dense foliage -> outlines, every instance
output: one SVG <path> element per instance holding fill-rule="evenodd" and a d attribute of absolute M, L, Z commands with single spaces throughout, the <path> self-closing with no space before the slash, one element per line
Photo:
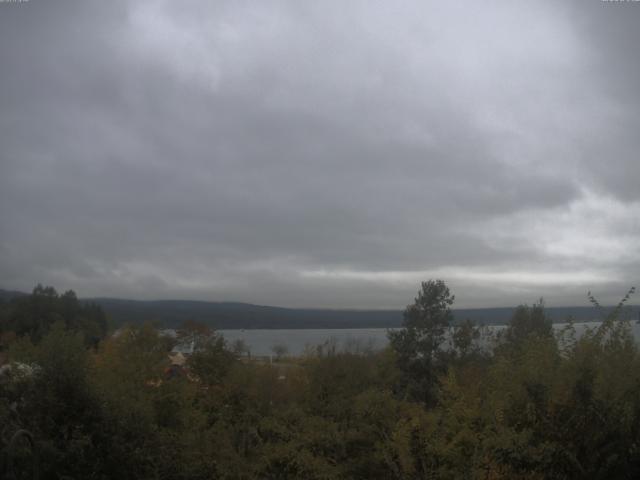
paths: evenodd
<path fill-rule="evenodd" d="M 33 342 L 37 342 L 48 333 L 51 327 L 57 322 L 62 322 L 67 330 L 81 333 L 86 343 L 97 343 L 107 332 L 107 320 L 101 308 L 95 304 L 80 302 L 74 292 L 70 290 L 62 294 L 58 294 L 54 288 L 37 285 L 31 295 L 17 297 L 9 301 L 0 303 L 0 332 L 4 335 L 13 335 L 30 338 Z"/>
<path fill-rule="evenodd" d="M 497 338 L 487 339 L 469 322 L 452 329 L 449 325 L 452 296 L 443 281 L 424 282 L 415 302 L 405 310 L 405 329 L 390 335 L 390 347 L 380 353 L 354 347 L 345 351 L 328 345 L 300 358 L 285 358 L 273 364 L 239 355 L 242 349 L 228 349 L 223 339 L 197 324 L 186 325 L 181 334 L 197 347 L 184 369 L 169 370 L 168 354 L 176 340 L 162 336 L 150 326 L 126 328 L 107 338 L 92 322 L 102 325 L 101 314 L 81 304 L 64 311 L 63 302 L 74 304 L 71 293 L 60 296 L 39 286 L 31 297 L 0 305 L 0 322 L 6 363 L 0 376 L 0 421 L 2 436 L 0 472 L 28 479 L 36 465 L 45 479 L 421 479 L 533 479 L 640 478 L 640 353 L 620 307 L 595 330 L 579 335 L 571 324 L 555 336 L 541 304 L 518 308 L 509 327 Z M 8 445 L 19 430 L 33 436 L 33 448 L 24 436 Z M 98 332 L 103 336 L 98 344 L 86 340 Z"/>

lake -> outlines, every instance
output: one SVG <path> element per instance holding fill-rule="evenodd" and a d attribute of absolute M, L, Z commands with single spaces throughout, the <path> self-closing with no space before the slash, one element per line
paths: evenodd
<path fill-rule="evenodd" d="M 387 335 L 388 329 L 381 328 L 363 329 L 270 329 L 218 330 L 218 333 L 222 334 L 230 346 L 237 340 L 243 340 L 253 356 L 268 356 L 272 354 L 274 346 L 279 345 L 285 346 L 289 355 L 302 355 L 307 350 L 323 344 L 333 345 L 338 349 L 348 349 L 352 351 L 362 351 L 366 349 L 380 350 L 388 344 Z M 596 328 L 601 322 L 574 323 L 577 334 L 581 334 L 588 328 Z M 504 326 L 485 326 L 482 335 L 488 338 L 506 327 Z M 640 324 L 633 322 L 631 326 L 636 339 L 640 339 Z M 558 323 L 553 326 L 557 331 L 563 328 L 568 324 Z"/>

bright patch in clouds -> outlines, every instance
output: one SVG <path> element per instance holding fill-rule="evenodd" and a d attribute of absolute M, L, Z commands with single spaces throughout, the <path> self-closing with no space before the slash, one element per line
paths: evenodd
<path fill-rule="evenodd" d="M 590 271 L 576 271 L 572 272 L 556 271 L 537 272 L 529 270 L 500 272 L 483 270 L 451 267 L 441 268 L 442 269 L 419 271 L 396 271 L 374 272 L 339 270 L 319 270 L 302 272 L 302 277 L 317 278 L 332 280 L 359 280 L 367 282 L 378 283 L 404 284 L 414 286 L 426 278 L 446 278 L 458 284 L 472 284 L 481 282 L 494 284 L 500 286 L 514 285 L 525 286 L 543 286 L 568 285 L 583 286 L 592 284 L 609 282 L 615 279 L 614 275 Z"/>

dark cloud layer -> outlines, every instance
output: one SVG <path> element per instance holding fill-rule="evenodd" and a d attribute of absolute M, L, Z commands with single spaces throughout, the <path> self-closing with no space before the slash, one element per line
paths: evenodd
<path fill-rule="evenodd" d="M 451 282 L 461 306 L 490 306 L 529 302 L 543 294 L 552 305 L 582 303 L 587 289 L 600 293 L 603 301 L 613 301 L 636 281 L 640 264 L 639 111 L 640 62 L 635 53 L 639 40 L 639 2 L 405 2 L 208 2 L 204 1 L 30 2 L 0 4 L 0 280 L 4 287 L 28 289 L 38 281 L 75 289 L 82 295 L 233 300 L 292 306 L 357 307 L 398 307 L 410 302 L 420 280 L 438 276 Z"/>

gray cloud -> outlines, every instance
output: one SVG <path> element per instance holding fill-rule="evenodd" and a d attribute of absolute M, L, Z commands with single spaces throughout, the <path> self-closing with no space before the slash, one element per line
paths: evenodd
<path fill-rule="evenodd" d="M 399 307 L 411 301 L 419 281 L 437 275 L 451 282 L 461 306 L 511 305 L 544 296 L 553 304 L 582 303 L 587 289 L 602 293 L 604 301 L 612 301 L 636 280 L 640 257 L 637 138 L 640 65 L 634 54 L 640 6 L 633 4 L 535 2 L 444 3 L 300 2 L 42 2 L 35 0 L 20 4 L 0 4 L 0 59 L 3 71 L 0 92 L 0 278 L 5 288 L 29 288 L 38 281 L 75 289 L 82 295 L 115 295 L 145 298 L 178 297 L 324 307 Z"/>

